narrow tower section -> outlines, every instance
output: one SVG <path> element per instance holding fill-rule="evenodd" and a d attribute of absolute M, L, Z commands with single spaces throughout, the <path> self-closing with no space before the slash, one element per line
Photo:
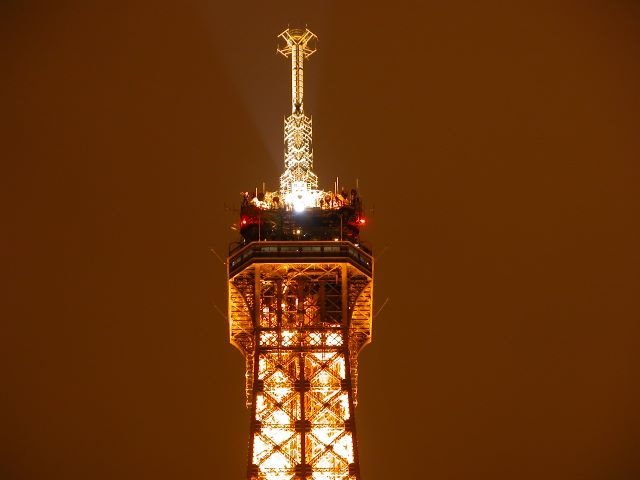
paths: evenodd
<path fill-rule="evenodd" d="M 358 354 L 371 339 L 371 313 L 373 289 L 373 255 L 359 239 L 360 228 L 366 224 L 357 190 L 346 191 L 334 183 L 334 191 L 317 190 L 317 177 L 311 171 L 311 121 L 303 114 L 302 89 L 302 61 L 315 51 L 309 44 L 317 38 L 308 30 L 288 29 L 278 37 L 286 43 L 278 51 L 292 57 L 292 115 L 285 121 L 286 169 L 278 192 L 259 191 L 243 193 L 239 226 L 241 240 L 230 247 L 228 262 L 230 340 L 243 354 L 246 361 L 246 397 L 251 419 L 247 479 L 252 480 L 360 480 L 355 417 L 357 398 Z"/>
<path fill-rule="evenodd" d="M 280 191 L 285 203 L 299 211 L 307 207 L 312 207 L 316 206 L 322 195 L 318 190 L 318 177 L 313 173 L 312 130 L 312 120 L 304 114 L 303 101 L 303 64 L 305 59 L 310 57 L 316 51 L 315 47 L 317 36 L 307 29 L 294 29 L 290 28 L 281 33 L 278 37 L 280 44 L 277 51 L 287 58 L 291 57 L 292 108 L 291 115 L 286 118 L 284 126 L 285 154 L 285 170 L 280 179 Z"/>

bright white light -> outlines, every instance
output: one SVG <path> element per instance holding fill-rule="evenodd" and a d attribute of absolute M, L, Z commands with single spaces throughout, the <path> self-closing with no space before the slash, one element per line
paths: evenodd
<path fill-rule="evenodd" d="M 340 378 L 345 378 L 345 361 L 343 357 L 340 357 L 336 359 L 335 364 L 337 364 L 337 368 L 340 376 Z"/>
<path fill-rule="evenodd" d="M 332 379 L 332 378 L 329 373 L 324 370 L 323 370 L 318 373 L 317 378 L 318 382 L 323 385 L 328 385 Z"/>
<path fill-rule="evenodd" d="M 334 443 L 333 447 L 335 452 L 342 457 L 346 459 L 349 463 L 353 463 L 354 459 L 353 452 L 353 444 L 350 432 L 345 434 L 343 437 Z"/>
<path fill-rule="evenodd" d="M 317 472 L 313 472 L 312 476 L 313 480 L 333 480 L 335 477 L 336 479 L 335 475 L 329 473 Z"/>
<path fill-rule="evenodd" d="M 343 344 L 342 337 L 339 333 L 332 333 L 327 336 L 326 343 L 327 346 L 339 346 Z"/>
<path fill-rule="evenodd" d="M 275 332 L 261 332 L 260 337 L 260 344 L 263 345 L 273 345 L 277 343 L 277 337 Z"/>
<path fill-rule="evenodd" d="M 292 467 L 291 463 L 286 456 L 279 452 L 273 452 L 261 465 L 261 469 L 283 469 Z"/>
<path fill-rule="evenodd" d="M 257 435 L 254 437 L 253 452 L 253 463 L 259 463 L 262 459 L 265 454 L 271 450 L 270 446 L 263 440 L 261 436 Z"/>
<path fill-rule="evenodd" d="M 297 333 L 296 331 L 288 330 L 283 330 L 282 333 L 282 345 L 285 346 L 290 346 L 294 344 L 297 340 Z"/>
<path fill-rule="evenodd" d="M 260 356 L 259 361 L 259 379 L 264 379 L 265 375 L 265 374 L 269 372 L 268 368 L 269 368 L 266 357 Z"/>
<path fill-rule="evenodd" d="M 342 433 L 343 429 L 342 428 L 328 427 L 324 426 L 322 427 L 318 427 L 312 428 L 312 434 L 321 442 L 325 445 L 329 445 Z"/>
<path fill-rule="evenodd" d="M 345 419 L 346 421 L 349 417 L 349 409 L 348 394 L 346 393 L 341 393 L 340 396 L 340 403 L 342 408 L 344 421 Z"/>
<path fill-rule="evenodd" d="M 279 444 L 283 443 L 284 441 L 289 439 L 294 433 L 294 432 L 288 429 L 280 428 L 267 427 L 263 427 L 261 433 L 266 437 L 273 441 L 274 443 Z"/>
<path fill-rule="evenodd" d="M 292 422 L 291 421 L 290 417 L 284 411 L 280 410 L 277 410 L 273 412 L 272 417 L 273 421 L 279 425 L 287 425 Z"/>
<path fill-rule="evenodd" d="M 304 181 L 292 182 L 292 191 L 286 195 L 284 199 L 285 203 L 289 205 L 297 212 L 301 212 L 308 208 L 316 207 L 318 200 L 323 192 L 316 190 L 309 190 L 306 183 Z"/>
<path fill-rule="evenodd" d="M 313 345 L 317 345 L 321 344 L 322 339 L 321 338 L 321 333 L 319 332 L 310 332 L 309 335 L 309 340 L 308 344 Z"/>
<path fill-rule="evenodd" d="M 320 361 L 322 362 L 330 360 L 334 357 L 335 353 L 331 352 L 315 352 L 311 355 Z"/>
<path fill-rule="evenodd" d="M 304 202 L 300 196 L 298 199 L 294 200 L 293 205 L 295 211 L 297 212 L 301 212 L 305 210 L 305 206 Z"/>
<path fill-rule="evenodd" d="M 256 397 L 256 419 L 261 420 L 266 407 L 264 397 L 262 394 L 257 394 Z"/>
<path fill-rule="evenodd" d="M 282 402 L 282 400 L 292 392 L 292 388 L 282 387 L 276 387 L 269 391 L 269 392 L 278 402 Z"/>
<path fill-rule="evenodd" d="M 306 189 L 302 191 L 292 192 L 290 195 L 290 200 L 292 204 L 295 211 L 298 212 L 303 212 L 309 202 L 309 193 Z"/>

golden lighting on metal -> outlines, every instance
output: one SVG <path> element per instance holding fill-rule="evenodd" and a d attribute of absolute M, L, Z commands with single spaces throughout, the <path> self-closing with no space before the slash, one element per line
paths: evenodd
<path fill-rule="evenodd" d="M 249 479 L 272 480 L 305 478 L 333 480 L 358 479 L 354 413 L 357 391 L 357 354 L 371 338 L 372 277 L 346 260 L 317 263 L 295 263 L 266 258 L 266 263 L 251 263 L 229 279 L 229 294 L 231 342 L 245 354 L 247 369 L 247 403 L 252 412 Z M 336 242 L 313 242 L 314 247 L 334 246 Z M 247 254 L 246 248 L 236 253 L 232 258 Z"/>
<path fill-rule="evenodd" d="M 318 177 L 313 173 L 312 130 L 312 120 L 304 114 L 303 101 L 303 66 L 304 60 L 312 55 L 316 50 L 314 46 L 317 39 L 316 35 L 306 29 L 294 29 L 290 28 L 281 33 L 278 37 L 280 44 L 277 51 L 286 57 L 291 57 L 292 109 L 291 115 L 286 118 L 284 127 L 285 147 L 285 170 L 280 179 L 280 193 L 285 203 L 298 212 L 302 211 L 306 208 L 317 206 L 324 193 L 318 189 Z"/>
<path fill-rule="evenodd" d="M 292 236 L 270 240 L 245 238 L 240 246 L 232 250 L 228 260 L 228 277 L 230 340 L 244 355 L 246 362 L 246 398 L 251 417 L 248 480 L 360 480 L 355 422 L 355 407 L 357 403 L 358 354 L 371 339 L 371 316 L 373 281 L 373 256 L 356 241 L 341 241 L 343 222 L 336 220 L 328 233 L 330 239 L 303 238 L 300 227 L 291 226 Z M 281 178 L 281 194 L 290 195 L 291 211 L 298 211 L 296 198 L 302 208 L 315 207 L 302 213 L 313 220 L 332 222 L 314 202 L 317 180 L 311 171 L 311 121 L 303 114 L 302 61 L 313 53 L 316 36 L 308 30 L 288 29 L 278 37 L 284 43 L 277 51 L 292 58 L 292 113 L 285 123 L 285 172 Z M 245 220 L 244 228 L 249 229 L 253 220 Z M 249 208 L 267 211 L 257 204 Z"/>

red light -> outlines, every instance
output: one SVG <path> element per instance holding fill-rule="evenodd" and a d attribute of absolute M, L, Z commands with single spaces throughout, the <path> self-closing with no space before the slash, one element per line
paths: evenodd
<path fill-rule="evenodd" d="M 359 221 L 360 224 L 364 225 L 366 223 L 366 219 L 364 218 L 360 218 Z"/>
<path fill-rule="evenodd" d="M 242 218 L 241 221 L 241 225 L 245 225 L 247 224 L 247 220 L 246 218 Z"/>

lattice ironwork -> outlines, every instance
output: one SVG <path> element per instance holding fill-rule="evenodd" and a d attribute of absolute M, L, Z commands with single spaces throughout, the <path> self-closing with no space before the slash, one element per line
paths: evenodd
<path fill-rule="evenodd" d="M 284 128 L 285 154 L 285 170 L 280 179 L 280 192 L 285 203 L 298 210 L 317 206 L 324 195 L 324 191 L 318 190 L 318 179 L 313 170 L 312 131 L 312 120 L 304 114 L 303 101 L 303 68 L 304 60 L 313 54 L 316 50 L 314 46 L 317 36 L 307 29 L 288 28 L 277 37 L 281 44 L 278 48 L 278 52 L 291 59 L 292 109 L 291 115 L 285 119 Z"/>
<path fill-rule="evenodd" d="M 357 386 L 357 353 L 371 337 L 371 278 L 347 262 L 323 263 L 283 263 L 253 263 L 229 279 L 229 310 L 231 321 L 231 341 L 245 354 L 247 361 L 247 402 L 251 409 L 251 433 L 248 477 L 252 480 L 317 479 L 330 480 L 359 480 L 354 414 Z"/>

